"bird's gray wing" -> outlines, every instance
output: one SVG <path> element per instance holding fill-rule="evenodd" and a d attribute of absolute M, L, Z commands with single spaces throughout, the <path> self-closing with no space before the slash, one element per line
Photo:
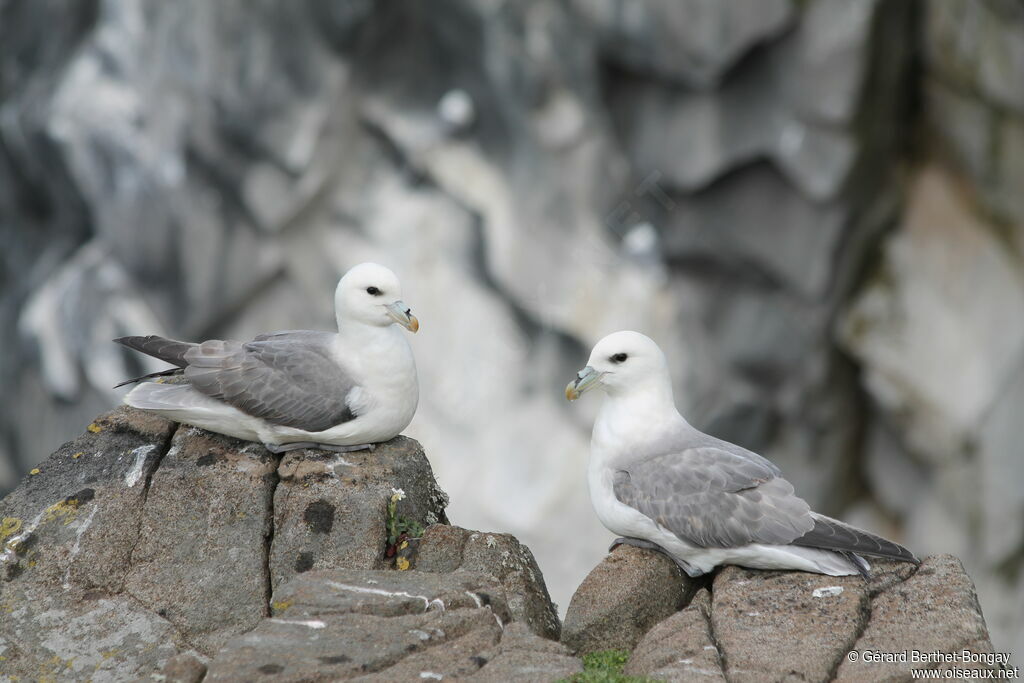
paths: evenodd
<path fill-rule="evenodd" d="M 204 394 L 220 400 L 248 414 L 275 424 L 315 432 L 352 420 L 357 416 L 349 404 L 350 393 L 358 386 L 351 376 L 332 359 L 329 343 L 330 333 L 292 332 L 286 334 L 264 335 L 251 342 L 212 340 L 204 342 L 186 352 L 185 376 L 192 386 Z"/>
<path fill-rule="evenodd" d="M 787 544 L 814 528 L 814 522 L 807 503 L 795 495 L 792 485 L 777 474 L 777 467 L 762 458 L 752 459 L 737 447 L 737 452 L 712 444 L 702 444 L 647 458 L 616 470 L 613 476 L 613 491 L 618 500 L 635 509 L 687 542 L 698 547 L 734 547 L 752 543 Z"/>

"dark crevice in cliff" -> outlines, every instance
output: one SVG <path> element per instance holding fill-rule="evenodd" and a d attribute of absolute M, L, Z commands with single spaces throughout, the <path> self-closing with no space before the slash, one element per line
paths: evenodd
<path fill-rule="evenodd" d="M 280 467 L 281 457 L 275 457 L 276 466 L 272 472 L 268 475 L 271 480 L 271 485 L 265 509 L 265 523 L 263 553 L 263 577 L 265 584 L 265 605 L 264 616 L 272 616 L 273 584 L 273 576 L 271 566 L 271 561 L 275 530 L 275 500 L 277 489 L 281 482 L 277 467 Z"/>
<path fill-rule="evenodd" d="M 866 590 L 860 601 L 858 608 L 857 621 L 856 628 L 852 637 L 847 640 L 840 649 L 838 654 L 830 667 L 826 680 L 833 681 L 836 677 L 840 667 L 847 658 L 847 653 L 854 649 L 870 622 L 872 614 L 872 598 L 870 590 Z"/>
<path fill-rule="evenodd" d="M 126 567 L 121 579 L 122 591 L 127 595 L 129 594 L 123 587 L 134 565 L 133 559 L 142 534 L 142 528 L 145 518 L 144 514 L 153 477 L 172 447 L 173 442 L 177 434 L 183 427 L 179 424 L 169 435 L 156 445 L 157 454 L 154 462 L 145 474 L 142 493 L 138 508 L 139 513 L 132 544 L 127 557 Z"/>
<path fill-rule="evenodd" d="M 866 586 L 865 594 L 859 607 L 857 628 L 853 637 L 847 641 L 829 671 L 827 680 L 832 681 L 836 679 L 840 668 L 846 659 L 846 655 L 851 651 L 860 649 L 858 644 L 872 621 L 874 600 L 879 596 L 895 587 L 904 583 L 914 577 L 921 565 L 915 565 L 911 573 L 905 578 L 890 582 L 881 582 L 873 587 L 870 583 Z"/>
<path fill-rule="evenodd" d="M 709 584 L 708 588 L 710 596 L 709 608 L 706 617 L 708 632 L 712 645 L 717 649 L 719 665 L 723 676 L 727 683 L 731 683 L 728 673 L 727 658 L 726 653 L 719 640 L 717 635 L 714 621 L 715 603 L 715 595 Z"/>

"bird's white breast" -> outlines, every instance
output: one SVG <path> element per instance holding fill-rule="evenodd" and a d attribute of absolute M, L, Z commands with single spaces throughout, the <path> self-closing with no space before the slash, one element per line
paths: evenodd
<path fill-rule="evenodd" d="M 411 422 L 418 404 L 418 382 L 415 363 L 411 348 L 396 325 L 382 328 L 363 325 L 353 326 L 335 337 L 332 350 L 335 360 L 353 380 L 357 386 L 349 391 L 345 401 L 358 417 L 322 431 L 313 433 L 289 427 L 263 425 L 261 439 L 268 442 L 306 441 L 342 445 L 350 445 L 385 441 L 398 435 Z"/>
<path fill-rule="evenodd" d="M 606 528 L 621 536 L 645 539 L 656 543 L 680 559 L 687 557 L 696 549 L 637 510 L 619 501 L 614 492 L 614 473 L 629 463 L 637 452 L 641 452 L 679 422 L 686 424 L 673 408 L 671 413 L 660 413 L 649 410 L 630 410 L 631 406 L 616 405 L 615 400 L 606 400 L 592 431 L 591 456 L 588 467 L 588 481 L 593 506 L 599 519 Z"/>
<path fill-rule="evenodd" d="M 356 421 L 360 422 L 361 430 L 390 432 L 389 438 L 405 428 L 415 414 L 419 395 L 417 374 L 413 353 L 401 330 L 393 326 L 377 328 L 357 339 L 339 335 L 335 345 L 335 353 L 340 365 L 349 369 L 359 386 L 350 396 L 350 404 L 359 416 Z"/>

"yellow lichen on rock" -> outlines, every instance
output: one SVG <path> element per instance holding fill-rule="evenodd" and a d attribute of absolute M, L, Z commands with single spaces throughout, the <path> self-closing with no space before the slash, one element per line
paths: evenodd
<path fill-rule="evenodd" d="M 34 468 L 28 472 L 32 476 L 40 474 L 41 470 L 38 468 Z"/>
<path fill-rule="evenodd" d="M 409 570 L 411 565 L 408 559 L 404 557 L 398 557 L 396 561 L 396 566 L 398 570 L 403 571 Z"/>
<path fill-rule="evenodd" d="M 4 517 L 0 523 L 0 542 L 18 532 L 21 528 L 23 523 L 20 518 L 12 517 Z"/>
<path fill-rule="evenodd" d="M 94 422 L 87 425 L 87 431 L 94 433 L 98 433 L 102 431 L 102 427 Z"/>
<path fill-rule="evenodd" d="M 41 521 L 45 523 L 61 519 L 66 526 L 76 519 L 78 511 L 79 501 L 74 498 L 70 498 L 58 502 L 47 508 Z"/>

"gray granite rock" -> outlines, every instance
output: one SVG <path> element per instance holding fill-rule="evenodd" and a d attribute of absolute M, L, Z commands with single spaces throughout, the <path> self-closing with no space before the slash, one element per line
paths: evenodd
<path fill-rule="evenodd" d="M 924 87 L 928 105 L 927 109 L 931 124 L 939 135 L 947 152 L 959 168 L 977 182 L 990 178 L 995 171 L 993 153 L 998 132 L 997 114 L 991 106 L 966 92 L 933 77 Z"/>
<path fill-rule="evenodd" d="M 817 201 L 834 198 L 848 179 L 855 163 L 856 149 L 853 137 L 842 127 L 822 123 L 845 125 L 851 121 L 858 106 L 867 69 L 864 52 L 869 49 L 873 22 L 879 11 L 877 2 L 844 3 L 836 0 L 813 3 L 796 29 L 737 68 L 737 72 L 716 90 L 698 91 L 667 87 L 655 80 L 627 76 L 612 82 L 611 109 L 635 163 L 643 173 L 660 171 L 669 185 L 687 191 L 702 190 L 730 170 L 760 158 L 770 157 L 803 194 Z M 886 21 L 898 25 L 906 23 L 906 13 L 885 6 Z M 878 92 L 887 104 L 870 108 L 874 116 L 890 109 L 892 100 L 889 92 Z"/>
<path fill-rule="evenodd" d="M 886 419 L 875 411 L 869 418 L 869 423 L 866 428 L 866 436 L 868 440 L 867 455 L 864 463 L 863 472 L 874 496 L 888 513 L 901 517 L 907 517 L 920 505 L 929 487 L 930 481 L 929 470 L 925 465 L 911 455 L 899 440 L 896 431 L 888 424 Z"/>
<path fill-rule="evenodd" d="M 1015 234 L 1015 250 L 1017 254 L 1024 254 L 1024 198 L 1017 189 L 1024 180 L 1024 115 L 1017 117 L 1005 117 L 996 133 L 998 141 L 995 163 L 996 180 L 990 188 L 986 186 L 985 191 L 989 198 L 989 202 L 1003 218 L 1015 226 L 1011 229 Z"/>
<path fill-rule="evenodd" d="M 167 683 L 198 683 L 206 676 L 207 664 L 196 656 L 185 653 L 171 658 L 160 670 L 160 674 Z"/>
<path fill-rule="evenodd" d="M 868 611 L 869 619 L 849 646 L 848 650 L 887 652 L 953 653 L 966 651 L 985 654 L 994 652 L 977 600 L 973 584 L 958 560 L 951 556 L 933 556 L 925 560 L 919 568 L 903 581 L 876 587 L 872 592 Z M 910 662 L 878 662 L 859 657 L 855 662 L 844 656 L 834 671 L 836 681 L 856 681 L 868 678 L 879 680 L 906 676 L 911 668 L 946 668 L 933 665 L 915 666 Z M 970 665 L 953 665 L 957 669 L 978 668 Z"/>
<path fill-rule="evenodd" d="M 532 553 L 513 537 L 433 524 L 422 538 L 407 538 L 393 570 L 385 559 L 381 536 L 391 517 L 387 502 L 416 520 L 443 514 L 444 501 L 419 444 L 402 436 L 367 453 L 292 452 L 280 461 L 259 446 L 172 423 L 123 407 L 90 423 L 86 433 L 51 456 L 0 504 L 0 676 L 7 678 L 194 681 L 245 681 L 271 676 L 280 680 L 416 680 L 442 677 L 486 681 L 553 681 L 572 676 L 584 667 L 577 655 L 603 649 L 634 650 L 625 673 L 670 679 L 757 680 L 797 675 L 806 680 L 860 680 L 875 673 L 843 659 L 848 651 L 898 650 L 994 652 L 970 579 L 955 558 L 929 557 L 920 568 L 903 563 L 874 562 L 871 579 L 724 568 L 711 580 L 689 580 L 663 554 L 619 546 L 583 582 L 571 603 L 559 643 L 557 618 Z M 318 568 L 293 569 L 271 590 L 273 545 L 316 548 Z M 366 568 L 344 568 L 345 557 L 313 542 L 322 535 L 364 550 Z M 403 499 L 391 491 L 397 483 L 407 488 Z M 334 533 L 340 517 L 349 536 Z M 898 677 L 907 667 L 883 668 Z M 384 507 L 365 504 L 382 497 Z M 998 415 L 991 436 L 999 437 Z"/>
<path fill-rule="evenodd" d="M 569 678 L 583 669 L 582 664 L 567 648 L 559 643 L 545 639 L 532 632 L 525 623 L 515 622 L 505 627 L 500 643 L 483 657 L 487 660 L 479 672 L 470 678 L 474 681 L 501 683 L 505 681 L 521 681 L 525 683 L 542 682 Z"/>
<path fill-rule="evenodd" d="M 26 679 L 120 681 L 146 675 L 180 652 L 190 650 L 188 639 L 167 620 L 142 607 L 124 594 L 111 596 L 100 594 L 81 601 L 69 600 L 53 589 L 26 588 L 22 590 L 3 590 L 0 594 L 3 604 L 13 606 L 0 627 L 0 649 L 5 659 L 0 662 L 0 675 L 9 680 Z"/>
<path fill-rule="evenodd" d="M 799 572 L 763 572 L 728 566 L 716 576 L 713 587 L 712 629 L 724 663 L 726 677 L 731 681 L 747 681 L 780 680 L 789 675 L 805 680 L 826 681 L 851 648 L 868 617 L 869 594 L 862 577 L 831 577 Z"/>
<path fill-rule="evenodd" d="M 794 18 L 793 4 L 785 0 L 762 2 L 753 0 L 725 3 L 703 0 L 684 1 L 660 0 L 639 5 L 622 0 L 577 1 L 579 11 L 596 24 L 603 54 L 610 61 L 626 68 L 653 73 L 672 81 L 703 89 L 717 85 L 731 67 L 758 44 L 772 39 L 788 27 Z"/>
<path fill-rule="evenodd" d="M 1018 479 L 1012 474 L 1019 465 L 1020 449 L 1019 425 L 1020 407 L 1024 405 L 1024 352 L 1016 369 L 1009 378 L 1002 393 L 980 427 L 978 437 L 978 451 L 980 455 L 980 480 L 985 494 L 980 502 L 983 518 L 985 559 L 993 565 L 998 566 L 1024 550 L 1024 491 L 1014 483 Z"/>
<path fill-rule="evenodd" d="M 561 634 L 561 642 L 578 654 L 612 649 L 631 650 L 651 627 L 683 607 L 697 589 L 698 583 L 688 578 L 666 555 L 621 544 L 590 573 L 574 594 L 567 611 Z"/>
<path fill-rule="evenodd" d="M 338 463 L 332 454 L 310 451 L 294 454 L 279 466 L 279 460 L 259 445 L 184 427 L 127 407 L 95 419 L 83 436 L 65 445 L 26 477 L 21 486 L 0 502 L 0 601 L 5 617 L 0 624 L 0 676 L 118 679 L 157 672 L 169 680 L 190 680 L 201 676 L 200 665 L 231 638 L 255 628 L 271 611 L 271 537 L 284 546 L 310 543 L 305 532 L 328 534 L 335 520 L 326 507 L 295 493 L 276 510 L 275 488 L 309 485 L 315 498 L 332 490 L 339 507 L 356 506 L 382 497 L 382 506 L 366 505 L 348 517 L 350 546 L 373 549 L 370 565 L 384 564 L 382 537 L 388 524 L 387 502 L 398 485 L 406 487 L 405 499 L 398 501 L 397 513 L 422 526 L 443 517 L 446 498 L 434 482 L 429 465 L 417 443 L 404 437 L 380 446 L 366 459 L 352 453 L 343 482 L 324 468 Z M 502 624 L 512 620 L 504 601 L 482 610 L 499 614 Z M 452 598 L 475 605 L 488 597 L 463 591 Z"/>
<path fill-rule="evenodd" d="M 477 671 L 484 663 L 473 658 L 501 641 L 503 624 L 510 619 L 501 586 L 491 577 L 472 573 L 436 574 L 417 572 L 333 570 L 306 572 L 280 587 L 272 616 L 250 632 L 229 642 L 209 665 L 206 681 L 251 680 L 271 673 L 279 680 L 328 680 L 346 678 L 369 680 L 407 680 L 419 678 L 424 671 L 446 676 L 463 676 Z"/>
<path fill-rule="evenodd" d="M 124 408 L 96 419 L 81 437 L 70 442 L 31 472 L 19 488 L 0 501 L 0 603 L 4 617 L 0 621 L 0 675 L 7 677 L 90 678 L 110 681 L 147 672 L 181 650 L 190 648 L 186 638 L 166 619 L 145 609 L 122 591 L 133 547 L 139 539 L 140 521 L 151 476 L 168 449 L 173 423 Z"/>
<path fill-rule="evenodd" d="M 65 445 L 26 476 L 19 488 L 0 501 L 0 516 L 4 521 L 0 549 L 0 576 L 10 583 L 0 584 L 6 591 L 39 584 L 69 585 L 67 590 L 121 592 L 132 549 L 139 538 L 139 521 L 149 488 L 149 480 L 167 451 L 175 424 L 128 408 L 121 408 L 91 421 L 83 435 Z"/>
<path fill-rule="evenodd" d="M 628 675 L 667 680 L 725 681 L 720 654 L 711 630 L 711 594 L 702 588 L 694 597 L 688 606 L 654 626 L 647 632 L 636 646 L 623 672 Z"/>
<path fill-rule="evenodd" d="M 385 522 L 392 497 L 402 496 L 396 503 L 396 522 L 399 517 L 422 528 L 444 519 L 446 496 L 437 486 L 423 451 L 416 441 L 404 437 L 397 437 L 373 449 L 342 454 L 303 450 L 289 452 L 283 457 L 279 469 L 280 482 L 274 493 L 274 526 L 269 558 L 272 590 L 297 574 L 314 569 L 341 567 L 356 569 L 377 569 L 389 564 L 384 556 L 388 532 Z"/>
<path fill-rule="evenodd" d="M 918 455 L 935 464 L 953 460 L 963 451 L 1024 352 L 1024 316 L 1006 316 L 1007 310 L 1024 310 L 1024 279 L 1016 258 L 971 209 L 948 172 L 933 165 L 916 177 L 902 227 L 888 238 L 881 264 L 851 305 L 839 332 L 843 343 L 865 367 L 865 387 L 903 433 L 905 443 Z"/>
<path fill-rule="evenodd" d="M 485 572 L 499 580 L 504 588 L 509 608 L 514 619 L 525 623 L 532 632 L 544 638 L 558 639 L 561 627 L 556 608 L 551 601 L 540 568 L 529 549 L 509 534 L 475 532 L 448 525 L 433 525 L 428 528 L 418 546 L 413 568 L 421 571 L 446 573 L 456 571 Z"/>
<path fill-rule="evenodd" d="M 202 653 L 212 656 L 230 637 L 249 630 L 267 613 L 267 596 L 270 590 L 267 561 L 278 459 L 260 445 L 182 426 L 153 476 L 141 515 L 139 538 L 132 551 L 131 566 L 125 581 L 126 593 L 176 625 Z"/>
<path fill-rule="evenodd" d="M 944 78 L 955 81 L 968 88 L 980 90 L 984 98 L 1024 114 L 1024 94 L 1018 86 L 1024 79 L 1024 13 L 1018 4 L 996 0 L 973 2 L 966 0 L 954 0 L 929 6 L 924 18 L 926 52 L 930 68 L 941 74 Z"/>
<path fill-rule="evenodd" d="M 849 208 L 839 204 L 813 202 L 792 188 L 778 171 L 767 164 L 756 164 L 735 171 L 727 183 L 713 185 L 703 192 L 691 195 L 673 195 L 674 209 L 666 214 L 663 226 L 665 250 L 674 258 L 719 261 L 725 253 L 736 261 L 724 265 L 757 271 L 746 276 L 755 279 L 759 274 L 810 301 L 820 301 L 834 282 L 833 256 L 849 220 Z M 762 344 L 766 351 L 778 351 L 778 344 Z"/>

